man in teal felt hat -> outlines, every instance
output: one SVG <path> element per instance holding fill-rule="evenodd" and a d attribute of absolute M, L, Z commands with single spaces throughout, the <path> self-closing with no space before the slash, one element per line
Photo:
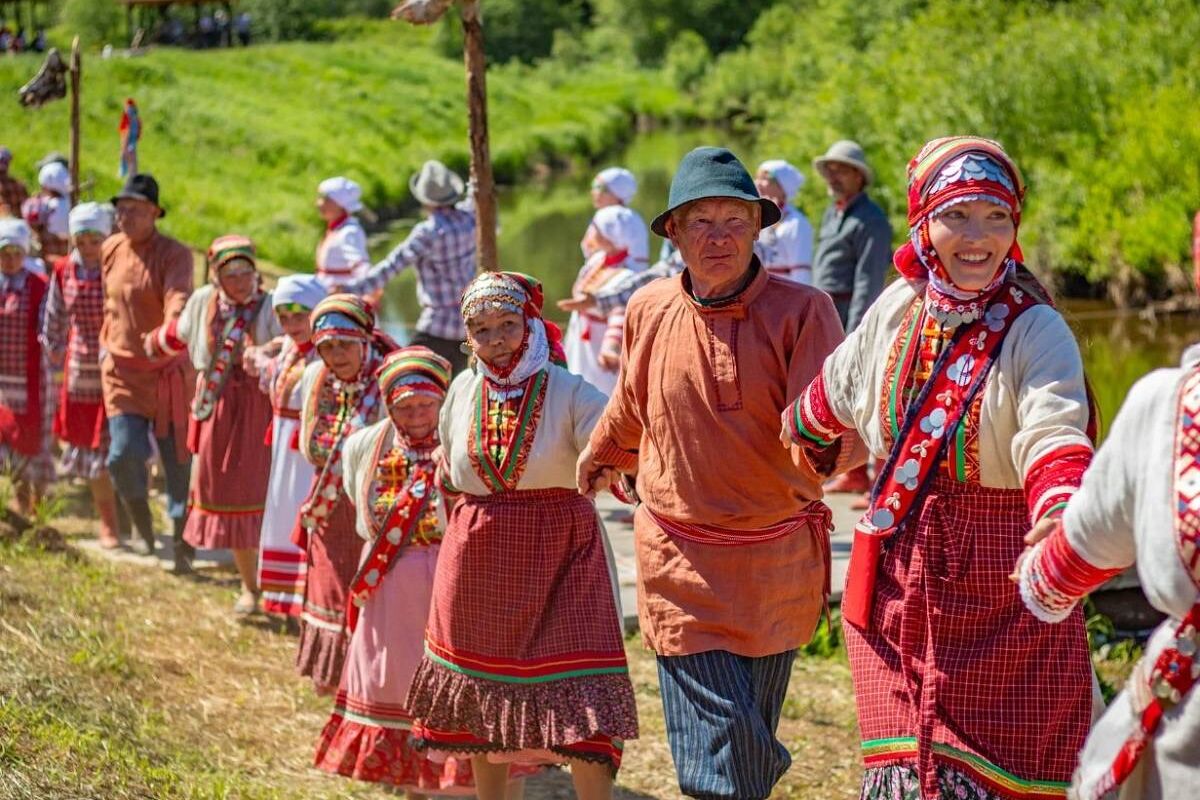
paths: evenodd
<path fill-rule="evenodd" d="M 779 220 L 779 206 L 760 197 L 744 165 L 726 148 L 701 147 L 684 156 L 672 182 L 668 208 L 651 223 L 654 231 L 675 243 L 686 267 L 682 273 L 639 289 L 628 305 L 620 376 L 613 395 L 578 463 L 579 489 L 590 494 L 612 485 L 619 475 L 636 476 L 635 544 L 638 563 L 639 618 L 644 641 L 657 654 L 666 725 L 681 791 L 692 798 L 766 798 L 791 761 L 775 734 L 796 648 L 811 638 L 828 593 L 828 510 L 821 502 L 821 479 L 797 451 L 779 447 L 779 419 L 789 397 L 817 376 L 824 359 L 844 337 L 832 300 L 823 292 L 769 275 L 753 253 L 759 230 Z"/>

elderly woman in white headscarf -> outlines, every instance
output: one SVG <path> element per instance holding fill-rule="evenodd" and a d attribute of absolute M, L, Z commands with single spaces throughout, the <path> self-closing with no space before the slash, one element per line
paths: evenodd
<path fill-rule="evenodd" d="M 755 250 L 766 271 L 805 285 L 812 285 L 813 228 L 806 216 L 793 205 L 796 194 L 804 184 L 804 176 L 796 167 L 782 159 L 764 161 L 757 170 L 755 182 L 761 196 L 776 203 L 782 212 L 780 221 L 762 231 L 756 244 Z"/>
<path fill-rule="evenodd" d="M 585 252 L 591 252 L 576 279 L 572 291 L 573 297 L 592 296 L 624 277 L 645 268 L 648 249 L 648 233 L 643 221 L 635 212 L 621 205 L 610 205 L 599 209 L 594 216 L 585 237 Z M 573 312 L 568 326 L 565 345 L 569 369 L 583 377 L 608 396 L 615 389 L 624 324 L 625 309 L 622 304 L 605 313 L 592 309 Z"/>
<path fill-rule="evenodd" d="M 355 215 L 364 208 L 361 200 L 362 190 L 358 183 L 345 177 L 337 176 L 322 181 L 318 187 L 318 198 L 316 207 L 328 227 L 316 251 L 316 274 L 329 292 L 363 279 L 371 266 L 365 231 Z"/>
<path fill-rule="evenodd" d="M 38 243 L 40 255 L 46 260 L 66 255 L 69 249 L 70 174 L 66 166 L 60 162 L 54 161 L 41 166 L 38 177 L 40 192 L 22 205 L 22 215 L 31 227 Z"/>

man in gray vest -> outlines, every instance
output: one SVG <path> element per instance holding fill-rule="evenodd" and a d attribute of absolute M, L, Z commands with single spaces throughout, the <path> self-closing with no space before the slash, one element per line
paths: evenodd
<path fill-rule="evenodd" d="M 826 182 L 833 202 L 825 211 L 819 228 L 813 264 L 813 285 L 831 295 L 847 335 L 858 326 L 866 311 L 882 291 L 892 252 L 892 228 L 883 210 L 868 197 L 866 190 L 873 179 L 873 172 L 866 162 L 863 148 L 852 140 L 843 140 L 834 143 L 824 156 L 814 159 L 814 168 Z M 869 491 L 871 485 L 866 465 L 843 474 L 825 486 L 827 492 L 861 493 Z"/>

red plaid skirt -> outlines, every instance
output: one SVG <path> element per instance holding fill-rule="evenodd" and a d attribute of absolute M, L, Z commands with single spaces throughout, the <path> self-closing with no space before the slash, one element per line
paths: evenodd
<path fill-rule="evenodd" d="M 297 669 L 302 676 L 309 676 L 317 687 L 336 687 L 339 683 L 348 644 L 345 616 L 349 585 L 357 570 L 364 543 L 355 531 L 355 510 L 348 498 L 341 494 L 324 526 L 307 536 L 305 551 L 307 566 L 300 638 L 297 657 Z"/>
<path fill-rule="evenodd" d="M 211 416 L 202 423 L 190 418 L 189 444 L 196 456 L 189 498 L 189 512 L 184 535 L 186 542 L 203 549 L 258 549 L 271 463 L 270 450 L 262 441 L 262 430 L 270 424 L 272 412 L 269 400 L 259 389 L 255 381 L 238 366 L 228 378 Z"/>
<path fill-rule="evenodd" d="M 413 730 L 419 745 L 454 752 L 497 752 L 574 758 L 620 764 L 621 741 L 637 736 L 636 710 L 597 514 L 591 501 L 568 489 L 549 489 L 464 497 L 453 509 L 440 554 L 423 656 L 406 703 L 418 721 Z"/>
<path fill-rule="evenodd" d="M 925 797 L 937 797 L 935 764 L 944 764 L 978 779 L 1003 798 L 1063 797 L 1091 720 L 1091 667 L 1081 610 L 1059 625 L 1042 624 L 1025 609 L 1014 585 L 1007 578 L 1024 546 L 1022 539 L 1031 526 L 1023 492 L 964 485 L 939 476 L 906 530 L 899 534 L 882 558 L 869 633 L 845 624 L 866 767 L 908 763 L 919 770 Z"/>

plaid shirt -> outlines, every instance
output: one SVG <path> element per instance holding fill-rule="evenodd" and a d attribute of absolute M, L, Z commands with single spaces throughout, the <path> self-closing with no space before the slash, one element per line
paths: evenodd
<path fill-rule="evenodd" d="M 20 217 L 22 213 L 22 205 L 29 196 L 25 184 L 19 180 L 9 175 L 0 175 L 0 216 L 9 216 Z"/>
<path fill-rule="evenodd" d="M 626 305 L 636 290 L 657 279 L 671 277 L 683 271 L 684 266 L 679 251 L 675 250 L 648 269 L 638 272 L 632 272 L 616 281 L 612 285 L 594 296 L 596 311 L 606 316 L 613 311 Z"/>
<path fill-rule="evenodd" d="M 471 201 L 463 201 L 453 208 L 440 208 L 432 211 L 429 218 L 417 224 L 408 237 L 362 279 L 345 287 L 344 291 L 364 296 L 383 288 L 391 279 L 411 265 L 417 270 L 417 295 L 422 311 L 415 327 L 417 331 L 444 339 L 458 341 L 465 339 L 465 329 L 461 317 L 460 304 L 463 291 L 476 274 L 475 215 Z"/>

